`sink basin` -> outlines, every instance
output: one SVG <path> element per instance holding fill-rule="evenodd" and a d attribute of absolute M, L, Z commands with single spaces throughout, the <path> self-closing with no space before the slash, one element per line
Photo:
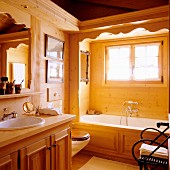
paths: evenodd
<path fill-rule="evenodd" d="M 0 130 L 12 130 L 21 129 L 28 128 L 41 125 L 45 123 L 45 120 L 43 118 L 31 116 L 29 117 L 24 117 L 9 119 L 5 121 L 0 122 Z"/>

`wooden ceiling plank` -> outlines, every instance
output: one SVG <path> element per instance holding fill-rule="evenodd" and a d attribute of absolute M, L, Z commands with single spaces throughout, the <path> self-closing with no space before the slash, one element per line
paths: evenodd
<path fill-rule="evenodd" d="M 167 17 L 169 16 L 169 7 L 168 5 L 166 6 L 158 7 L 150 9 L 140 10 L 141 11 L 132 12 L 124 14 L 120 14 L 118 15 L 105 17 L 91 20 L 83 21 L 79 24 L 80 31 L 98 28 L 100 27 L 111 26 L 115 25 L 122 24 L 139 21 L 154 19 L 158 18 Z"/>
<path fill-rule="evenodd" d="M 130 9 L 137 10 L 145 9 L 155 7 L 161 6 L 168 5 L 168 0 L 140 0 L 142 1 L 130 0 L 126 1 L 122 0 L 76 0 L 74 1 L 85 3 L 92 3 L 100 5 L 104 5 L 120 8 Z"/>

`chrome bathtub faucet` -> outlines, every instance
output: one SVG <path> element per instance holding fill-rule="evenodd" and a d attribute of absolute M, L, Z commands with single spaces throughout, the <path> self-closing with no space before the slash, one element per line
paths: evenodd
<path fill-rule="evenodd" d="M 135 114 L 137 118 L 138 116 L 138 110 L 140 109 L 137 108 L 138 104 L 138 102 L 130 101 L 124 101 L 123 103 L 122 110 L 122 114 L 120 120 L 120 125 L 122 125 L 122 120 L 123 116 L 125 116 L 126 126 L 128 126 L 128 117 L 132 117 L 132 114 L 136 113 Z"/>
<path fill-rule="evenodd" d="M 123 106 L 127 105 L 126 109 L 124 110 L 129 114 L 130 118 L 134 112 L 135 113 L 137 117 L 138 109 L 136 106 L 138 105 L 138 102 L 130 101 L 125 101 L 123 104 Z"/>

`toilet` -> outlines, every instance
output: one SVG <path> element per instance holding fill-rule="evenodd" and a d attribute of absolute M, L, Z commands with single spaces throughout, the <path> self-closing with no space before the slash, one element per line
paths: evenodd
<path fill-rule="evenodd" d="M 79 152 L 81 150 L 89 143 L 90 139 L 90 134 L 88 132 L 78 129 L 72 129 L 72 134 L 71 132 L 72 136 L 72 156 L 73 156 Z"/>

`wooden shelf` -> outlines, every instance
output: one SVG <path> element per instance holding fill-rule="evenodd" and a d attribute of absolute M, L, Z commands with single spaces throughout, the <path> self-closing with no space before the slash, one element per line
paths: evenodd
<path fill-rule="evenodd" d="M 10 94 L 4 95 L 0 95 L 0 101 L 2 99 L 15 98 L 27 97 L 35 95 L 38 95 L 42 93 L 40 92 L 24 92 L 26 93 L 16 94 Z"/>

